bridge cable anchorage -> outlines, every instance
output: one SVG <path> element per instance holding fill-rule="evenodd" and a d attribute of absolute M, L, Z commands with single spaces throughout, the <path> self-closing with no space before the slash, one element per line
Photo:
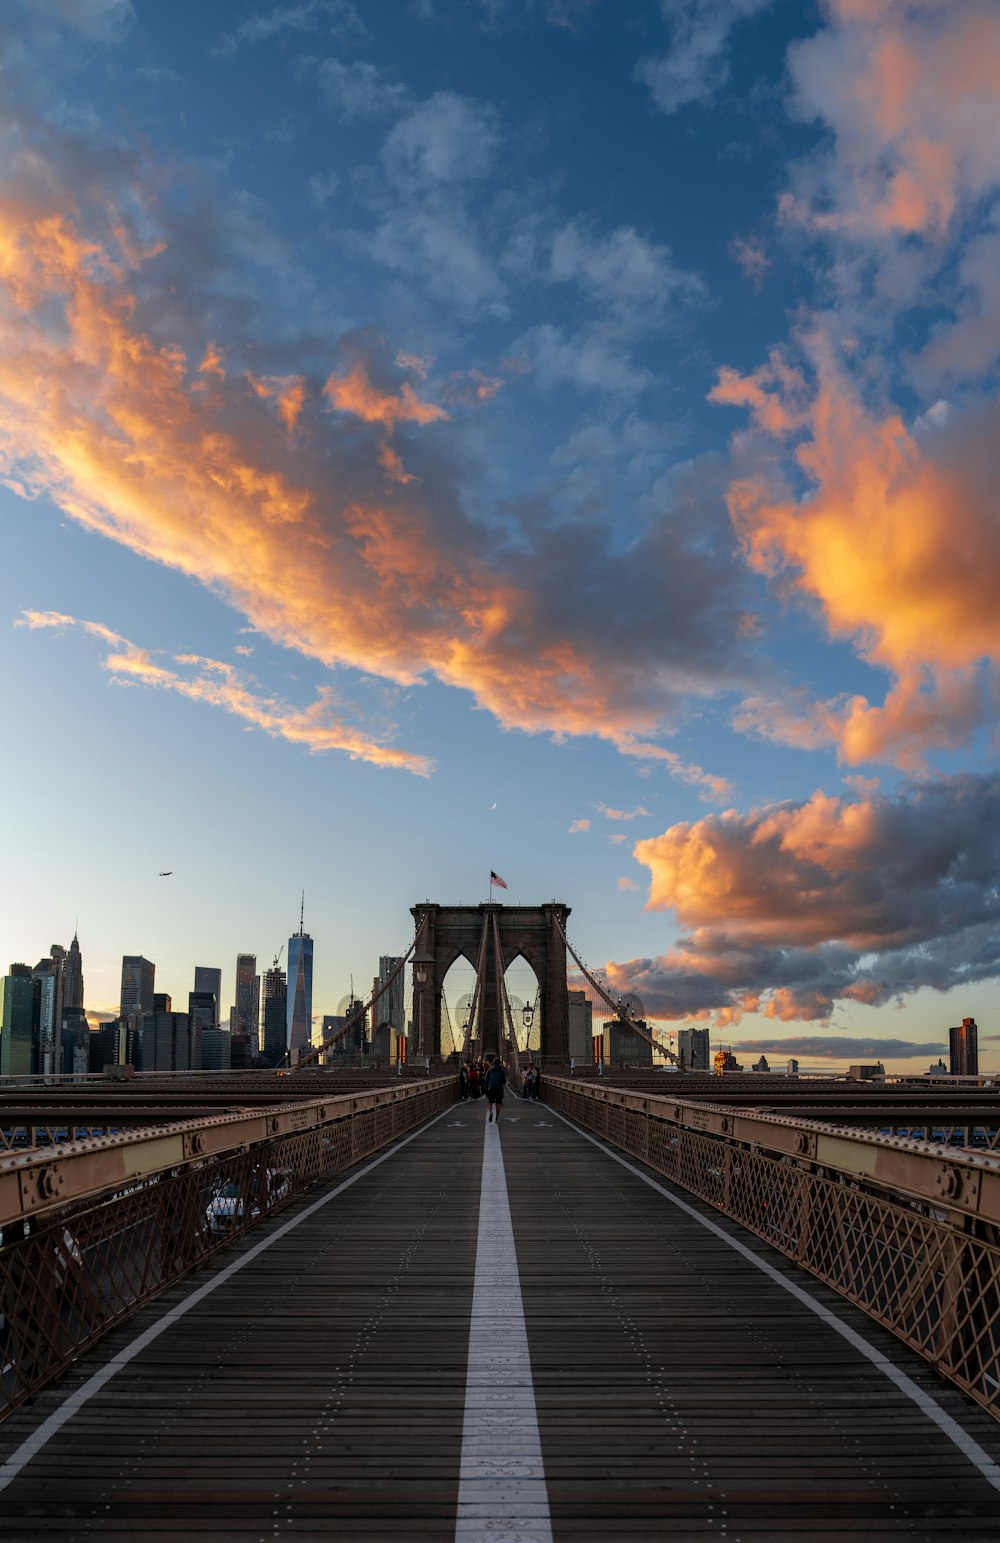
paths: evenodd
<path fill-rule="evenodd" d="M 614 997 L 610 989 L 597 974 L 589 969 L 572 945 L 558 916 L 554 916 L 555 925 L 567 949 L 589 983 L 614 1014 L 615 1019 L 662 1056 L 674 1063 L 679 1072 L 684 1070 L 683 1064 L 676 1054 L 657 1040 L 633 1019 L 631 1005 L 623 999 Z"/>
<path fill-rule="evenodd" d="M 355 1027 L 366 1020 L 368 1013 L 388 990 L 401 973 L 416 949 L 425 924 L 422 920 L 406 953 L 386 979 L 374 989 L 368 999 L 345 1020 L 344 1024 L 325 1040 L 301 1054 L 294 1070 L 298 1070 L 310 1065 L 319 1065 L 321 1056 L 335 1045 Z"/>

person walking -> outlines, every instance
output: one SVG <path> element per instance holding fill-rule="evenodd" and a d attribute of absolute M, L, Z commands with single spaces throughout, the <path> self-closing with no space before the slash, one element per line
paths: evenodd
<path fill-rule="evenodd" d="M 489 1104 L 489 1113 L 488 1120 L 499 1122 L 500 1114 L 507 1077 L 499 1056 L 494 1056 L 486 1074 L 484 1084 L 484 1088 Z"/>
<path fill-rule="evenodd" d="M 466 1061 L 461 1064 L 459 1075 L 460 1083 L 460 1096 L 463 1102 L 469 1100 L 470 1096 L 470 1072 L 469 1063 Z"/>

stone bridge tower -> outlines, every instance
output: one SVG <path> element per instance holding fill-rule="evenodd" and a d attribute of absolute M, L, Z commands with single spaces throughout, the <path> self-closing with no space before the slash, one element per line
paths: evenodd
<path fill-rule="evenodd" d="M 507 1056 L 507 1029 L 498 1010 L 498 982 L 520 954 L 532 968 L 538 981 L 541 1022 L 541 1060 L 552 1065 L 569 1062 L 569 1021 L 566 950 L 558 925 L 565 931 L 571 908 L 555 901 L 537 906 L 513 906 L 490 902 L 472 906 L 446 906 L 427 901 L 410 908 L 419 935 L 413 970 L 413 1018 L 418 1054 L 438 1058 L 441 1054 L 442 987 L 449 968 L 461 956 L 476 968 L 485 928 L 486 940 L 482 985 L 483 1054 Z M 496 918 L 501 956 L 497 959 L 492 923 Z"/>

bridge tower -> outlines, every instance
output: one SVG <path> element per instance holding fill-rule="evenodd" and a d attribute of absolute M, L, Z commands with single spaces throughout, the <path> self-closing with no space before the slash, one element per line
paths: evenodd
<path fill-rule="evenodd" d="M 484 1055 L 507 1054 L 507 1030 L 501 1019 L 498 986 L 511 962 L 520 954 L 532 968 L 538 981 L 541 1022 L 541 1060 L 552 1065 L 569 1062 L 569 1016 L 566 951 L 564 936 L 571 908 L 555 901 L 536 906 L 513 906 L 490 902 L 472 906 L 447 906 L 427 901 L 411 907 L 418 938 L 413 970 L 413 1017 L 418 1054 L 438 1058 L 441 1054 L 442 987 L 449 968 L 461 956 L 476 969 L 482 945 L 485 949 L 481 982 Z M 494 942 L 493 923 L 495 918 L 500 946 L 499 960 Z"/>

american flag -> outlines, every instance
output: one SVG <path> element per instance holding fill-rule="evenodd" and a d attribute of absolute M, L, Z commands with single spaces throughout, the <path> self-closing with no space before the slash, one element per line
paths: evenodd
<path fill-rule="evenodd" d="M 491 886 L 496 886 L 505 889 L 509 888 L 506 881 L 495 872 L 491 870 L 491 878 L 490 880 Z"/>

